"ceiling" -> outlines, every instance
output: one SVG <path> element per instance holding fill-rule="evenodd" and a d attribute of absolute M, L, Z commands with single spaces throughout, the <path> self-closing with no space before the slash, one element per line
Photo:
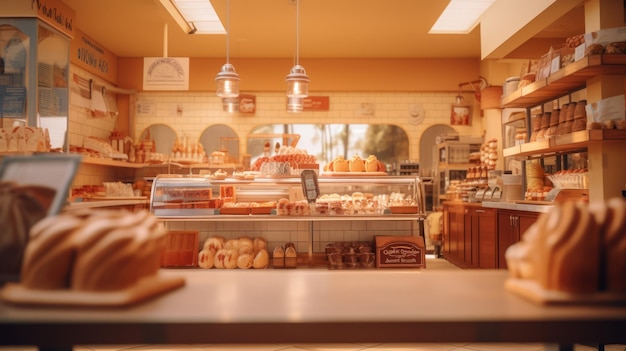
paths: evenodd
<path fill-rule="evenodd" d="M 428 31 L 447 4 L 449 0 L 301 0 L 300 5 L 300 20 L 299 53 L 301 59 L 316 58 L 480 58 L 480 41 L 479 26 L 468 35 L 428 35 Z M 75 25 L 78 29 L 119 57 L 165 56 L 164 24 L 168 23 L 167 56 L 225 58 L 226 35 L 186 35 L 156 0 L 62 0 L 76 11 Z M 294 56 L 296 44 L 296 13 L 294 0 L 230 0 L 230 58 L 282 58 Z M 572 11 L 556 24 L 540 33 L 536 37 L 561 39 L 584 32 L 584 14 L 581 6 Z M 211 0 L 219 16 L 225 24 L 226 0 Z"/>

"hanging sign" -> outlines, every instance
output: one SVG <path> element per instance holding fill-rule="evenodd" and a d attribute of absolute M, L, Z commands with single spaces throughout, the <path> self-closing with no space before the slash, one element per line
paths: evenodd
<path fill-rule="evenodd" d="M 144 57 L 143 78 L 143 90 L 189 90 L 189 57 Z"/>
<path fill-rule="evenodd" d="M 303 111 L 329 111 L 329 96 L 309 96 L 303 99 Z"/>

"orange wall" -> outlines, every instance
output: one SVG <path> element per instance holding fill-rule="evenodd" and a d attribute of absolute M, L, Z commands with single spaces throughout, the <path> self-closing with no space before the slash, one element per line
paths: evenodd
<path fill-rule="evenodd" d="M 311 80 L 310 91 L 457 91 L 459 83 L 477 79 L 480 74 L 480 59 L 307 59 L 300 62 L 305 68 Z M 277 59 L 232 59 L 231 62 L 235 67 L 241 78 L 241 91 L 280 91 L 286 89 L 285 78 L 293 64 L 293 59 L 275 58 Z M 215 91 L 215 76 L 224 63 L 224 59 L 202 58 L 190 58 L 190 91 Z M 142 91 L 143 58 L 118 58 L 118 87 Z"/>

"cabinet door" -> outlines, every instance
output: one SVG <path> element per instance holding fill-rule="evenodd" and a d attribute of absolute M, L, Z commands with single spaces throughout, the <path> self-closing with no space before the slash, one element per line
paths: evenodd
<path fill-rule="evenodd" d="M 518 214 L 518 223 L 519 239 L 521 239 L 523 235 L 530 226 L 534 223 L 535 223 L 539 216 L 539 214 L 535 213 L 522 213 Z"/>
<path fill-rule="evenodd" d="M 498 257 L 497 268 L 507 269 L 505 257 L 506 249 L 511 245 L 519 241 L 519 237 L 517 227 L 514 225 L 515 221 L 515 213 L 508 211 L 498 211 L 497 217 L 498 227 L 498 241 L 497 245 L 498 249 Z"/>
<path fill-rule="evenodd" d="M 464 219 L 463 206 L 452 205 L 444 206 L 444 215 L 446 219 L 446 240 L 444 243 L 444 254 L 446 254 L 446 258 L 456 264 L 463 265 L 464 235 L 464 225 L 465 227 Z"/>
<path fill-rule="evenodd" d="M 461 258 L 460 253 L 461 253 L 460 248 L 459 241 L 463 240 L 462 235 L 462 231 L 460 230 L 464 224 L 463 221 L 463 217 L 461 213 L 459 213 L 457 207 L 452 207 L 450 213 L 449 217 L 450 223 L 450 240 L 449 244 L 450 255 L 450 259 L 457 261 Z"/>
<path fill-rule="evenodd" d="M 485 269 L 492 269 L 497 267 L 497 263 L 496 224 L 496 209 L 475 209 L 473 217 L 475 218 L 477 231 L 472 233 L 474 237 L 476 237 L 472 244 L 477 248 L 473 251 L 477 258 L 477 262 L 473 265 Z"/>
<path fill-rule="evenodd" d="M 463 229 L 462 237 L 463 243 L 463 251 L 460 258 L 463 263 L 463 266 L 469 268 L 473 268 L 476 257 L 472 255 L 472 252 L 474 247 L 472 238 L 474 237 L 478 238 L 476 234 L 477 234 L 478 230 L 478 217 L 473 209 L 466 209 L 464 218 L 465 225 Z"/>

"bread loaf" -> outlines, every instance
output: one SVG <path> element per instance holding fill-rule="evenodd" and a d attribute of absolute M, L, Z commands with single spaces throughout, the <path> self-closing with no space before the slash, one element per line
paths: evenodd
<path fill-rule="evenodd" d="M 603 252 L 603 261 L 605 269 L 602 287 L 608 291 L 618 293 L 626 293 L 626 202 L 619 198 L 615 198 L 608 201 L 607 206 L 607 219 L 604 223 Z"/>
<path fill-rule="evenodd" d="M 110 291 L 124 289 L 138 282 L 143 278 L 155 274 L 160 267 L 160 255 L 165 245 L 165 231 L 148 211 L 140 211 L 133 213 L 121 210 L 90 210 L 65 213 L 60 215 L 46 218 L 37 223 L 31 230 L 31 240 L 27 248 L 22 267 L 22 284 L 29 289 L 71 289 L 81 291 Z"/>
<path fill-rule="evenodd" d="M 359 155 L 355 155 L 350 159 L 349 164 L 349 171 L 352 172 L 364 172 L 365 170 L 365 162 L 361 158 Z"/>
<path fill-rule="evenodd" d="M 333 167 L 332 171 L 339 172 L 348 172 L 350 171 L 349 164 L 347 160 L 345 160 L 343 156 L 340 156 L 336 157 L 333 163 Z"/>
<path fill-rule="evenodd" d="M 536 281 L 544 290 L 565 292 L 579 295 L 592 294 L 603 291 L 622 294 L 626 292 L 626 203 L 624 199 L 615 198 L 604 202 L 586 205 L 572 202 L 559 203 L 548 212 L 540 215 L 538 219 L 523 235 L 521 241 L 509 247 L 505 255 L 511 278 Z"/>
<path fill-rule="evenodd" d="M 257 252 L 257 253 L 254 258 L 253 263 L 253 268 L 258 269 L 263 269 L 268 267 L 269 265 L 269 254 L 267 250 L 266 249 L 262 249 Z"/>

